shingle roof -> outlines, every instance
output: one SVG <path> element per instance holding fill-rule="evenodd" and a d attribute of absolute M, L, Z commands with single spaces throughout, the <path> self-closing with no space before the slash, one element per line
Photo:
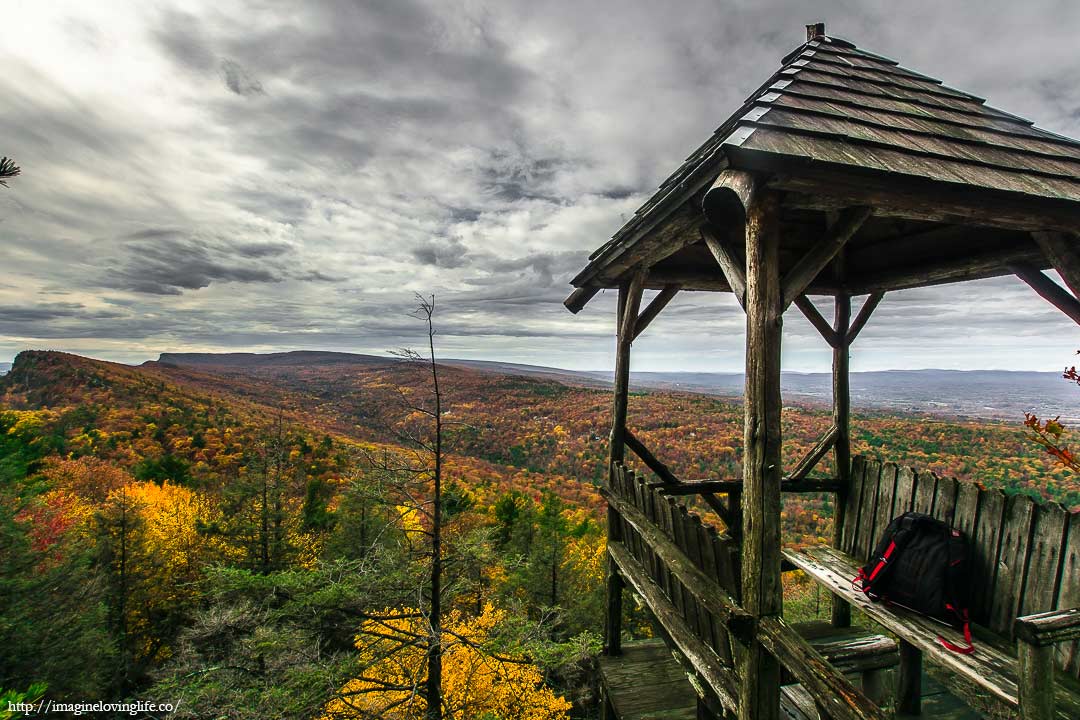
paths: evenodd
<path fill-rule="evenodd" d="M 748 158 L 767 158 L 779 163 L 820 163 L 835 167 L 884 172 L 917 178 L 1055 200 L 1080 202 L 1080 142 L 1037 128 L 1030 121 L 986 105 L 984 99 L 943 85 L 941 81 L 904 68 L 892 60 L 860 49 L 846 41 L 821 35 L 805 43 L 783 59 L 781 68 L 683 164 L 609 241 L 589 257 L 592 262 L 572 283 L 580 287 L 609 255 L 616 255 L 711 180 L 728 164 L 739 166 Z"/>

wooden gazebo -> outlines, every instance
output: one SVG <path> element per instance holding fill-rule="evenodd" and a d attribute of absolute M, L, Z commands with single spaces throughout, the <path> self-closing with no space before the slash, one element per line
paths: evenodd
<path fill-rule="evenodd" d="M 783 687 L 797 682 L 822 717 L 886 718 L 881 702 L 881 649 L 899 648 L 895 704 L 899 713 L 919 713 L 922 659 L 944 668 L 945 684 L 981 714 L 1031 718 L 1080 717 L 1077 687 L 1080 590 L 1080 522 L 1064 508 L 850 455 L 848 374 L 850 347 L 887 291 L 1014 274 L 1075 321 L 1080 321 L 1080 142 L 1042 130 L 971 95 L 826 34 L 823 23 L 807 26 L 807 41 L 781 60 L 781 66 L 659 189 L 571 282 L 576 288 L 564 304 L 576 314 L 603 288 L 619 292 L 614 405 L 607 484 L 610 564 L 605 653 L 621 654 L 621 593 L 627 584 L 644 600 L 691 680 L 704 716 L 779 718 Z M 746 313 L 745 441 L 742 479 L 680 480 L 662 463 L 662 448 L 648 449 L 626 424 L 631 343 L 681 291 L 732 291 Z M 974 656 L 951 656 L 934 644 L 937 632 L 904 612 L 862 602 L 843 575 L 863 561 L 888 519 L 910 508 L 932 512 L 970 533 L 980 574 L 974 620 L 986 631 Z M 791 304 L 805 315 L 833 350 L 833 424 L 807 456 L 786 466 L 781 457 L 780 388 L 782 317 Z M 801 567 L 834 593 L 833 627 L 850 625 L 850 604 L 858 604 L 892 634 L 827 646 L 782 620 L 781 572 Z M 834 547 L 785 552 L 780 539 L 781 492 L 835 492 Z M 700 494 L 728 528 L 720 535 L 676 500 Z M 808 474 L 832 450 L 836 464 L 829 480 L 807 480 Z M 830 296 L 835 308 L 831 324 L 815 309 L 813 296 Z M 651 473 L 639 476 L 623 461 L 628 447 Z M 1042 273 L 1054 267 L 1072 292 Z M 865 673 L 861 689 L 850 679 L 853 670 Z M 661 291 L 641 309 L 645 289 Z M 852 319 L 852 297 L 866 297 Z"/>

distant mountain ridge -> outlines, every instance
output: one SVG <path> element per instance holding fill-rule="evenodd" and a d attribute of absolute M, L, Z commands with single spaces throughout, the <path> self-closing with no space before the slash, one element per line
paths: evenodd
<path fill-rule="evenodd" d="M 394 359 L 368 355 L 328 351 L 288 351 L 272 353 L 160 353 L 157 363 L 166 365 L 191 366 L 210 365 L 220 367 L 236 367 L 270 365 L 354 364 L 384 364 Z"/>
<path fill-rule="evenodd" d="M 0 362 L 0 375 L 3 375 L 10 371 L 13 363 L 4 362 Z"/>
<path fill-rule="evenodd" d="M 1026 411 L 1074 422 L 1080 420 L 1080 388 L 1067 382 L 1056 372 L 1006 371 L 970 371 L 929 369 L 856 372 L 851 374 L 851 394 L 853 407 L 868 410 L 1021 421 Z M 295 351 L 276 353 L 162 353 L 158 362 L 165 365 L 229 368 L 234 370 L 352 364 L 370 366 L 395 362 L 395 358 L 337 352 Z M 631 385 L 639 388 L 699 393 L 734 398 L 742 397 L 744 381 L 742 373 L 672 372 L 634 372 Z M 545 379 L 578 386 L 597 387 L 610 384 L 613 373 L 602 371 L 579 371 L 535 365 L 494 361 L 449 359 L 444 364 L 491 373 Z M 831 403 L 831 374 L 786 372 L 781 377 L 785 402 L 819 405 Z"/>

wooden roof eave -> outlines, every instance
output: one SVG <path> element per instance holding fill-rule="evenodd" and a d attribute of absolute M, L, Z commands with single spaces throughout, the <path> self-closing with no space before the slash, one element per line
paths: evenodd
<path fill-rule="evenodd" d="M 780 166 L 775 158 L 765 159 L 729 151 L 730 155 L 729 175 L 738 167 L 760 173 L 767 188 L 783 191 L 785 208 L 831 211 L 858 206 L 874 207 L 876 216 L 921 221 L 931 221 L 976 228 L 985 227 L 1032 231 L 1080 229 L 1080 204 L 1022 196 L 885 173 L 876 173 L 840 166 L 793 167 L 790 163 Z M 816 280 L 805 290 L 807 295 L 830 295 L 840 292 L 855 295 L 1009 275 L 1019 262 L 1043 270 L 1051 265 L 1036 245 L 993 251 L 966 258 L 948 258 L 850 278 L 842 284 Z M 713 268 L 695 270 L 659 270 L 650 273 L 646 285 L 650 290 L 676 286 L 686 290 L 732 292 L 729 283 Z M 592 276 L 592 283 L 576 289 L 566 301 L 568 307 L 575 303 L 578 310 L 603 288 L 618 288 L 644 259 L 631 245 L 624 256 L 625 269 L 616 274 L 609 267 L 601 268 Z M 686 238 L 671 253 L 697 238 Z M 696 193 L 680 207 L 698 198 L 705 193 Z M 705 219 L 696 202 L 692 210 Z"/>
<path fill-rule="evenodd" d="M 686 179 L 660 203 L 651 208 L 632 233 L 604 247 L 570 283 L 575 289 L 563 303 L 573 313 L 579 312 L 601 289 L 618 287 L 623 276 L 642 263 L 650 266 L 679 250 L 689 241 L 697 240 L 681 234 L 672 235 L 665 232 L 666 227 L 681 213 L 688 215 L 700 215 L 700 197 L 727 165 L 727 158 L 718 154 L 715 163 L 707 163 Z"/>
<path fill-rule="evenodd" d="M 780 157 L 754 151 L 742 152 L 735 148 L 726 148 L 733 159 L 732 166 L 769 174 L 766 187 L 784 192 L 783 207 L 796 209 L 830 211 L 853 206 L 875 207 L 875 216 L 979 227 L 991 227 L 1031 232 L 1058 231 L 1073 233 L 1080 231 L 1080 202 L 1026 195 L 1021 193 L 983 188 L 963 183 L 932 180 L 900 174 L 788 157 Z"/>
<path fill-rule="evenodd" d="M 783 207 L 793 212 L 842 210 L 856 206 L 873 208 L 874 217 L 933 223 L 971 229 L 996 228 L 1027 233 L 1058 232 L 1076 239 L 1080 224 L 1080 174 L 1075 171 L 1077 141 L 1047 133 L 1021 118 L 987 106 L 981 98 L 953 89 L 839 39 L 820 37 L 801 46 L 782 60 L 781 67 L 697 150 L 666 181 L 610 241 L 594 252 L 587 267 L 571 281 L 577 289 L 564 303 L 576 313 L 602 288 L 620 287 L 636 271 L 652 267 L 647 286 L 726 291 L 731 289 L 715 268 L 658 263 L 698 240 L 697 229 L 705 216 L 721 231 L 728 223 L 718 223 L 701 205 L 710 184 L 725 171 L 745 170 L 765 177 L 764 187 L 782 192 Z M 1010 247 L 992 244 L 964 259 L 948 253 L 871 271 L 857 285 L 839 290 L 894 289 L 1007 274 L 1013 265 L 1048 267 L 1047 259 L 1033 243 L 1018 238 Z M 879 127 L 882 114 L 903 114 L 907 128 Z M 861 108 L 862 92 L 873 95 L 871 114 L 844 113 L 844 107 Z M 788 96 L 820 103 L 808 108 L 784 101 Z M 807 118 L 821 118 L 821 129 L 808 124 Z M 813 282 L 806 292 L 826 290 Z M 906 261 L 901 245 L 893 249 Z"/>

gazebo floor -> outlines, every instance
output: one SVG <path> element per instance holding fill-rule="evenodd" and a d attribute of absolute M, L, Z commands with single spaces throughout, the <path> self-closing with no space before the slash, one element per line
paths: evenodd
<path fill-rule="evenodd" d="M 603 697 L 602 720 L 697 720 L 697 697 L 685 674 L 662 640 L 651 639 L 624 643 L 620 656 L 601 656 L 599 663 Z M 913 720 L 917 718 L 941 720 L 979 720 L 981 716 L 968 708 L 938 682 L 923 672 L 922 715 L 896 715 L 897 720 Z M 812 701 L 800 685 L 783 687 L 782 700 L 782 716 L 787 720 L 818 720 Z"/>
<path fill-rule="evenodd" d="M 623 643 L 621 656 L 601 656 L 599 664 L 604 702 L 601 717 L 605 720 L 697 720 L 697 697 L 684 672 L 660 638 Z"/>

